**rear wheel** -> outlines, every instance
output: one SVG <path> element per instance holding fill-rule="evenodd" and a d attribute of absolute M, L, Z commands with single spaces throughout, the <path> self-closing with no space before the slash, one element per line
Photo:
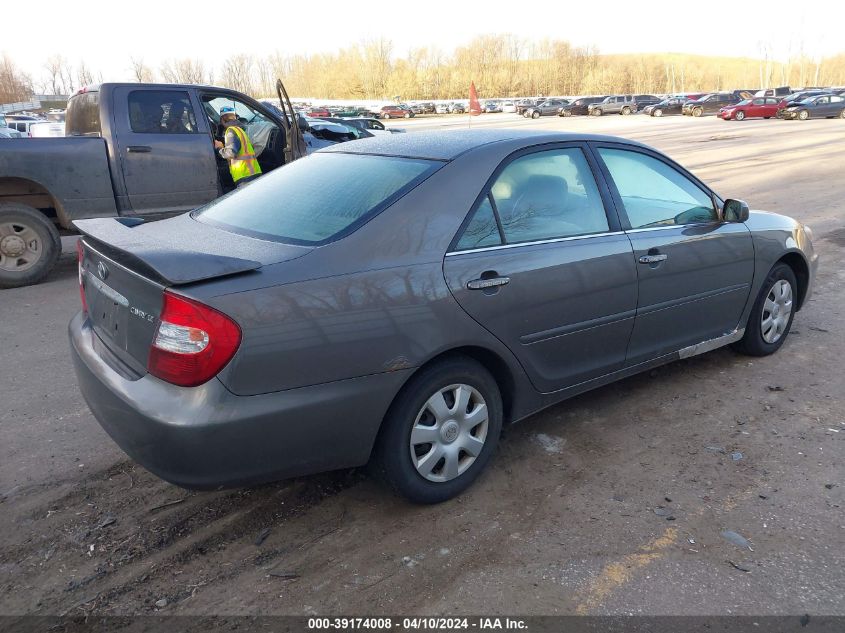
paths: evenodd
<path fill-rule="evenodd" d="M 796 308 L 797 284 L 795 274 L 787 264 L 779 263 L 774 266 L 767 277 L 760 291 L 750 314 L 743 338 L 733 346 L 739 352 L 753 356 L 763 356 L 772 354 L 781 347 L 789 333 Z"/>
<path fill-rule="evenodd" d="M 621 114 L 624 115 L 630 115 L 631 113 L 631 108 L 627 106 L 626 106 L 622 108 Z"/>
<path fill-rule="evenodd" d="M 385 112 L 383 115 L 383 118 L 386 119 L 390 119 L 391 117 L 389 113 Z"/>
<path fill-rule="evenodd" d="M 411 114 L 406 112 L 404 115 L 404 118 L 410 118 L 411 116 Z"/>
<path fill-rule="evenodd" d="M 411 501 L 418 503 L 438 503 L 456 496 L 468 487 L 483 470 L 496 448 L 502 426 L 502 406 L 500 392 L 494 379 L 484 367 L 471 359 L 459 357 L 429 366 L 413 377 L 396 398 L 385 419 L 377 444 L 373 464 L 377 473 L 397 491 Z"/>
<path fill-rule="evenodd" d="M 844 109 L 840 112 L 839 117 L 841 119 L 845 119 L 845 109 Z"/>
<path fill-rule="evenodd" d="M 801 120 L 807 120 L 809 117 L 809 112 L 806 110 L 801 110 L 798 114 L 798 119 Z"/>
<path fill-rule="evenodd" d="M 8 288 L 24 286 L 38 283 L 52 270 L 61 252 L 61 241 L 58 231 L 52 221 L 36 209 L 27 205 L 16 203 L 2 203 L 0 207 L 0 288 Z"/>
<path fill-rule="evenodd" d="M 738 121 L 743 121 L 746 116 L 744 112 L 742 111 L 737 111 L 735 114 L 735 119 Z"/>

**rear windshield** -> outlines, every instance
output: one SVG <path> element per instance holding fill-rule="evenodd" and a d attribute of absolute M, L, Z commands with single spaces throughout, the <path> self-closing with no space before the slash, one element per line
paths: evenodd
<path fill-rule="evenodd" d="M 308 245 L 320 245 L 347 235 L 416 186 L 444 164 L 437 161 L 383 156 L 333 153 L 316 153 L 263 176 L 244 188 L 225 196 L 194 212 L 193 216 L 200 221 L 231 231 L 263 239 Z"/>
<path fill-rule="evenodd" d="M 69 101 L 66 114 L 65 125 L 65 135 L 70 136 L 101 136 L 99 109 L 99 92 L 94 91 L 75 95 Z"/>

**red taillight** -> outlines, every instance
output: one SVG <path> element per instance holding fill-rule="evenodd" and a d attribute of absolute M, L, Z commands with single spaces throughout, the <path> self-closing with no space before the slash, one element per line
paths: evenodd
<path fill-rule="evenodd" d="M 241 334 L 239 326 L 230 318 L 214 309 L 193 300 L 165 291 L 163 309 L 148 360 L 148 369 L 151 374 L 163 380 L 180 386 L 191 387 L 204 383 L 216 375 L 230 361 L 240 344 Z"/>
<path fill-rule="evenodd" d="M 78 277 L 80 297 L 83 312 L 87 314 L 88 311 L 85 293 L 84 280 L 85 271 L 83 266 L 84 256 L 84 251 L 81 237 L 77 242 L 78 270 Z"/>

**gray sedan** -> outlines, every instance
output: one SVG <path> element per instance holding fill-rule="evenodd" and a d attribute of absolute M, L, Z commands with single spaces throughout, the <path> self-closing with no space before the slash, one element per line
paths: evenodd
<path fill-rule="evenodd" d="M 383 136 L 336 145 L 292 163 L 190 214 L 155 223 L 129 218 L 80 220 L 79 277 L 83 309 L 68 326 L 75 368 L 85 400 L 106 431 L 129 455 L 162 478 L 189 488 L 232 486 L 366 464 L 411 501 L 432 503 L 462 492 L 484 470 L 495 450 L 503 426 L 585 391 L 665 363 L 730 344 L 746 355 L 771 355 L 783 345 L 795 314 L 810 296 L 817 265 L 809 228 L 785 216 L 754 211 L 737 199 L 723 199 L 685 169 L 646 145 L 611 137 L 503 130 Z"/>

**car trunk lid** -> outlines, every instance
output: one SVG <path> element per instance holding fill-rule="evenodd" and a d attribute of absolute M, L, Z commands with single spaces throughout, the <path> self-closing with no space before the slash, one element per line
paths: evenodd
<path fill-rule="evenodd" d="M 136 218 L 111 218 L 76 221 L 75 226 L 82 232 L 79 278 L 90 321 L 99 341 L 105 348 L 103 357 L 113 355 L 138 376 L 145 375 L 151 346 L 157 330 L 166 288 L 175 288 L 176 293 L 190 294 L 187 285 L 239 274 L 253 274 L 263 266 L 297 258 L 309 252 L 311 248 L 270 242 L 233 234 L 196 221 L 186 215 L 147 224 Z M 221 255 L 225 251 L 236 252 L 244 257 Z"/>

